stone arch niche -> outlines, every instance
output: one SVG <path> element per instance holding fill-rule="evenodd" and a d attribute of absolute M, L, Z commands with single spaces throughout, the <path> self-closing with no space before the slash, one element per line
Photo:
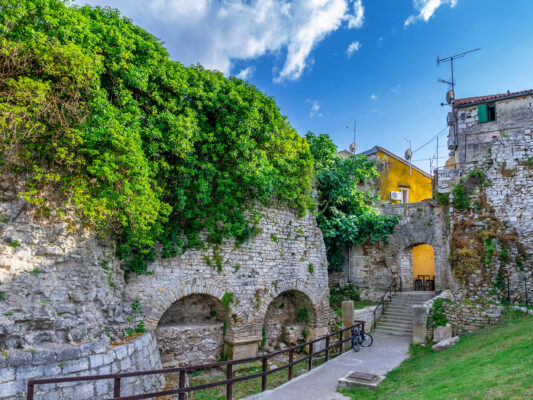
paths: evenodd
<path fill-rule="evenodd" d="M 172 304 L 162 315 L 155 331 L 163 367 L 180 366 L 186 366 L 198 364 L 216 362 L 221 358 L 224 347 L 224 336 L 228 319 L 228 311 L 218 298 L 207 294 L 192 294 L 181 298 Z"/>
<path fill-rule="evenodd" d="M 263 330 L 263 340 L 267 346 L 273 348 L 283 343 L 288 346 L 297 344 L 300 340 L 309 339 L 309 336 L 315 333 L 317 321 L 317 313 L 311 299 L 303 292 L 296 290 L 288 290 L 281 293 L 272 300 L 269 304 L 264 317 Z"/>

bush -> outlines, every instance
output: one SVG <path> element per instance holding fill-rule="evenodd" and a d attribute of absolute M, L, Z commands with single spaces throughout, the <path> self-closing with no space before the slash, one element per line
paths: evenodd
<path fill-rule="evenodd" d="M 1 5 L 0 28 L 2 35 L 0 58 L 0 162 L 2 173 L 22 173 L 29 183 L 24 197 L 45 212 L 53 207 L 51 193 L 59 191 L 75 206 L 86 223 L 103 232 L 115 234 L 118 238 L 117 255 L 126 260 L 130 270 L 145 274 L 147 263 L 155 258 L 154 244 L 161 243 L 162 257 L 171 257 L 186 248 L 201 245 L 200 231 L 208 232 L 210 242 L 219 243 L 225 238 L 249 239 L 257 230 L 242 214 L 251 202 L 265 203 L 274 197 L 304 213 L 312 206 L 310 177 L 312 160 L 308 145 L 288 123 L 273 100 L 246 82 L 195 66 L 187 67 L 170 60 L 167 52 L 156 38 L 110 8 L 70 7 L 60 0 L 2 0 Z"/>

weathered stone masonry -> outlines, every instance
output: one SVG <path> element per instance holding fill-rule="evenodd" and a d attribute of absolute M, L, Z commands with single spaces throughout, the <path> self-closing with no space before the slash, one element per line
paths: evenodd
<path fill-rule="evenodd" d="M 75 376 L 103 374 L 131 371 L 138 371 L 160 369 L 161 365 L 155 337 L 152 333 L 147 333 L 128 343 L 116 346 L 111 346 L 104 341 L 97 341 L 74 346 L 70 345 L 60 346 L 53 349 L 41 349 L 29 351 L 10 352 L 8 356 L 0 356 L 0 398 L 6 400 L 22 400 L 26 398 L 25 393 L 27 380 L 31 378 L 50 377 L 56 377 L 62 375 Z M 70 400 L 74 399 L 83 400 L 106 398 L 113 398 L 113 379 L 75 383 L 64 383 L 40 385 L 35 386 L 34 399 L 39 400 Z M 121 379 L 121 395 L 129 395 L 158 390 L 165 384 L 162 375 L 148 375 L 139 377 L 125 378 Z"/>
<path fill-rule="evenodd" d="M 435 260 L 435 286 L 438 291 L 454 285 L 448 260 L 449 252 L 449 246 L 445 219 L 441 208 L 431 201 L 415 203 L 408 203 L 383 206 L 383 212 L 389 215 L 399 215 L 401 219 L 386 243 L 368 244 L 352 248 L 350 252 L 350 271 L 345 265 L 344 272 L 344 277 L 363 289 L 363 296 L 375 300 L 381 296 L 392 280 L 393 276 L 401 277 L 403 290 L 413 290 L 412 255 L 412 247 L 421 244 L 428 244 L 433 247 Z"/>
<path fill-rule="evenodd" d="M 260 234 L 239 247 L 232 242 L 202 250 L 193 250 L 173 259 L 158 260 L 149 266 L 153 275 L 131 276 L 129 282 L 125 282 L 120 262 L 113 257 L 114 251 L 112 242 L 100 239 L 69 217 L 44 219 L 34 218 L 33 210 L 14 194 L 20 189 L 3 176 L 0 185 L 0 288 L 0 383 L 3 390 L 25 387 L 25 380 L 20 381 L 7 360 L 19 359 L 17 367 L 29 369 L 27 377 L 45 376 L 45 368 L 34 368 L 35 360 L 44 352 L 54 353 L 53 362 L 57 366 L 71 360 L 84 365 L 94 354 L 75 350 L 99 342 L 102 346 L 122 336 L 125 328 L 133 328 L 142 319 L 148 331 L 158 334 L 158 327 L 177 327 L 182 334 L 190 321 L 182 320 L 179 307 L 173 315 L 173 305 L 193 294 L 211 299 L 224 312 L 210 321 L 213 341 L 206 343 L 204 334 L 209 325 L 200 318 L 202 335 L 192 335 L 190 355 L 178 354 L 178 363 L 187 364 L 212 360 L 212 352 L 219 354 L 223 330 L 227 332 L 224 339 L 227 354 L 236 358 L 254 354 L 260 341 L 267 309 L 272 300 L 286 292 L 296 293 L 309 310 L 308 328 L 311 337 L 326 333 L 328 306 L 327 263 L 322 236 L 311 213 L 301 219 L 294 211 L 275 206 L 261 210 Z M 131 360 L 113 364 L 113 372 L 131 371 L 141 368 Z M 100 372 L 89 365 L 75 373 L 86 374 Z M 220 270 L 206 259 L 214 259 L 216 254 L 222 261 Z M 168 348 L 177 344 L 167 340 L 159 344 L 159 349 Z M 65 352 L 77 355 L 67 359 L 55 353 L 66 348 Z M 51 367 L 46 369 L 60 375 L 68 374 L 68 369 L 59 370 Z M 137 299 L 141 308 L 138 314 L 130 307 Z M 152 367 L 160 365 L 159 354 L 154 353 Z M 230 292 L 232 299 L 227 308 L 222 304 Z M 94 398 L 103 398 L 95 387 Z"/>

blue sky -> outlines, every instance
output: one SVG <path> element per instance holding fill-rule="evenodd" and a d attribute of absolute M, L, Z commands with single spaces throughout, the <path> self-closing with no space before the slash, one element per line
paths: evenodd
<path fill-rule="evenodd" d="M 167 0 L 77 0 L 76 3 L 114 7 L 165 42 L 172 58 L 186 64 L 200 63 L 230 75 L 240 75 L 275 99 L 291 124 L 303 135 L 309 130 L 329 134 L 340 149 L 348 148 L 354 134 L 345 128 L 357 120 L 357 145 L 360 152 L 378 144 L 402 156 L 410 140 L 415 151 L 446 128 L 445 119 L 449 107 L 441 107 L 447 87 L 437 82 L 437 77 L 450 79 L 450 64 L 435 65 L 437 56 L 444 57 L 475 48 L 483 49 L 457 61 L 455 66 L 457 98 L 533 88 L 533 1 L 527 0 Z M 415 164 L 428 171 L 437 146 L 435 140 L 414 153 Z M 447 154 L 445 130 L 440 136 L 439 165 L 443 165 Z"/>

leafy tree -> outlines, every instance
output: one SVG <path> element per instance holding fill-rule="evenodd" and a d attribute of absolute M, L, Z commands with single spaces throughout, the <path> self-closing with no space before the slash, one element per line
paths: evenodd
<path fill-rule="evenodd" d="M 170 257 L 188 247 L 202 245 L 200 232 L 205 231 L 213 243 L 232 236 L 241 241 L 254 235 L 254 221 L 246 219 L 243 212 L 252 203 L 265 203 L 274 198 L 305 213 L 310 206 L 312 158 L 307 144 L 288 123 L 273 100 L 246 82 L 195 66 L 187 67 L 170 60 L 167 52 L 156 38 L 110 8 L 68 6 L 60 0 L 0 0 L 0 168 L 5 172 L 21 174 L 27 181 L 26 199 L 42 209 L 54 208 L 52 193 L 60 188 L 65 201 L 75 205 L 85 222 L 104 232 L 113 233 L 118 239 L 118 254 L 127 261 L 130 269 L 143 274 L 146 270 L 146 263 L 155 256 L 154 245 L 160 243 L 163 256 Z"/>
<path fill-rule="evenodd" d="M 370 161 L 364 156 L 350 157 L 344 160 L 336 155 L 337 148 L 327 134 L 321 134 L 317 136 L 309 131 L 306 136 L 314 161 L 316 182 L 319 198 L 317 222 L 322 231 L 326 246 L 330 270 L 342 270 L 344 259 L 342 252 L 343 247 L 355 246 L 366 242 L 375 243 L 381 240 L 386 240 L 393 230 L 399 217 L 383 215 L 373 206 L 378 197 L 363 188 L 363 184 L 378 176 L 374 163 Z"/>

